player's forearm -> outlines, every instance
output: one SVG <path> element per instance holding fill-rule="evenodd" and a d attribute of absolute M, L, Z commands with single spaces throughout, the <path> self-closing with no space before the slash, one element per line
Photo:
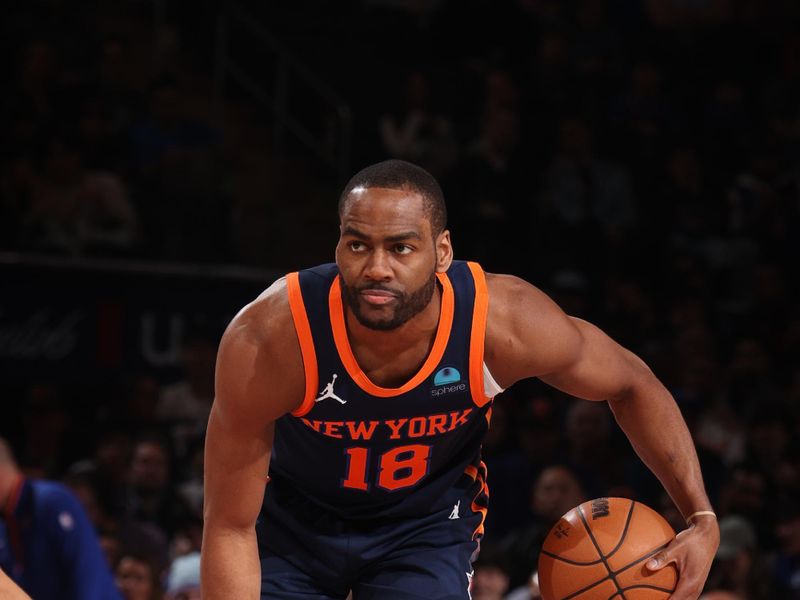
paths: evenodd
<path fill-rule="evenodd" d="M 256 600 L 260 598 L 261 585 L 260 566 L 255 529 L 245 530 L 231 529 L 211 524 L 207 522 L 204 531 L 201 558 L 201 594 L 204 600 L 226 600 L 232 598 L 244 600 Z"/>
<path fill-rule="evenodd" d="M 706 494 L 695 447 L 687 426 L 673 398 L 653 376 L 616 399 L 608 400 L 617 421 L 626 434 L 638 455 L 658 478 L 685 518 L 697 511 L 712 509 Z"/>

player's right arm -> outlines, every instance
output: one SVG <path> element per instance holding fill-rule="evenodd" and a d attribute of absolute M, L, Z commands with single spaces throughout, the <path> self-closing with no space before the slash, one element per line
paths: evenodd
<path fill-rule="evenodd" d="M 262 504 L 276 419 L 300 405 L 304 392 L 304 375 L 299 344 L 294 329 L 284 280 L 279 280 L 255 301 L 243 309 L 229 325 L 220 343 L 215 374 L 215 398 L 209 420 L 205 445 L 204 524 L 201 567 L 202 597 L 206 600 L 240 599 L 253 600 L 260 598 L 261 581 L 255 529 L 255 523 Z"/>

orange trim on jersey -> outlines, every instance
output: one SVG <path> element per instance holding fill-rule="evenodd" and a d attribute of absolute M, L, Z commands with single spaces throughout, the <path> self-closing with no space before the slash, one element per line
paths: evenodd
<path fill-rule="evenodd" d="M 487 426 L 489 426 L 490 428 L 491 423 L 492 411 L 492 407 L 489 407 L 489 408 L 485 414 L 485 417 L 487 422 Z"/>
<path fill-rule="evenodd" d="M 483 366 L 484 362 L 484 345 L 488 308 L 489 297 L 484 273 L 481 267 L 475 262 L 468 262 L 467 264 L 472 274 L 475 287 L 475 296 L 471 331 L 470 342 L 469 367 L 469 375 L 470 385 L 473 401 L 478 407 L 482 407 L 491 400 L 485 393 Z"/>
<path fill-rule="evenodd" d="M 289 302 L 296 333 L 300 344 L 305 376 L 305 394 L 302 404 L 290 414 L 297 417 L 302 416 L 309 412 L 314 403 L 318 385 L 318 372 L 316 356 L 312 334 L 300 287 L 298 271 L 286 275 Z"/>
<path fill-rule="evenodd" d="M 347 334 L 339 275 L 334 281 L 330 289 L 329 300 L 330 321 L 332 326 L 334 341 L 341 360 L 351 379 L 366 393 L 379 397 L 392 397 L 408 392 L 428 378 L 439 363 L 447 346 L 454 316 L 454 295 L 452 285 L 445 274 L 436 273 L 438 280 L 442 287 L 441 307 L 438 327 L 432 348 L 426 360 L 418 372 L 402 386 L 397 388 L 383 388 L 373 383 L 361 369 L 352 351 Z"/>
<path fill-rule="evenodd" d="M 464 472 L 466 474 L 474 481 L 475 481 L 478 475 L 478 471 L 476 467 L 472 465 L 467 465 Z"/>
<path fill-rule="evenodd" d="M 473 539 L 484 534 L 484 525 L 488 512 L 488 508 L 477 503 L 477 501 L 483 494 L 488 502 L 489 494 L 489 489 L 486 480 L 488 473 L 485 463 L 481 460 L 480 469 L 475 469 L 476 474 L 476 478 L 481 484 L 480 488 L 473 499 L 471 505 L 471 509 L 475 512 L 481 513 L 481 520 L 473 533 Z"/>

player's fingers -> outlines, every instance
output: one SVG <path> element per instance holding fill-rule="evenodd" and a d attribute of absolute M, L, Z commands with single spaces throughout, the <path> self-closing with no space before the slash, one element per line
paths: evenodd
<path fill-rule="evenodd" d="M 680 573 L 683 565 L 682 557 L 684 556 L 686 538 L 688 531 L 686 530 L 681 532 L 664 548 L 653 556 L 646 564 L 646 568 L 652 571 L 660 570 L 671 563 L 675 563 Z"/>
<path fill-rule="evenodd" d="M 673 555 L 669 548 L 661 551 L 652 557 L 646 564 L 646 568 L 653 572 L 661 569 L 673 562 L 677 562 L 677 559 Z"/>
<path fill-rule="evenodd" d="M 697 574 L 688 573 L 684 571 L 681 555 L 673 548 L 669 548 L 660 552 L 647 562 L 646 567 L 652 571 L 656 571 L 665 567 L 674 562 L 680 574 L 675 589 L 671 595 L 669 600 L 696 600 L 702 591 L 703 581 Z"/>
<path fill-rule="evenodd" d="M 687 558 L 686 553 L 688 546 L 680 536 L 664 549 L 655 555 L 646 563 L 646 567 L 652 571 L 661 569 L 674 562 L 679 574 L 675 589 L 670 596 L 670 600 L 697 600 L 702 590 L 704 583 L 704 577 L 693 568 Z"/>

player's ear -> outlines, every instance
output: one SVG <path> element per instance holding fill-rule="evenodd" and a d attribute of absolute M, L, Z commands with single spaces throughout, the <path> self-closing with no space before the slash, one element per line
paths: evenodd
<path fill-rule="evenodd" d="M 449 230 L 443 230 L 436 238 L 435 244 L 436 248 L 436 271 L 442 273 L 448 271 L 453 259 L 453 250 L 450 238 L 450 234 Z"/>

